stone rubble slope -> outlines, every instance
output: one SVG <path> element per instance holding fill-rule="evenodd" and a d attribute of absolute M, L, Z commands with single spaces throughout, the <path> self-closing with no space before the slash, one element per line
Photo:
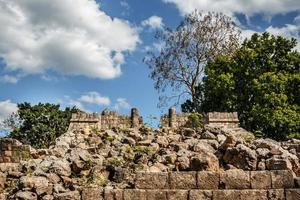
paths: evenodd
<path fill-rule="evenodd" d="M 223 128 L 207 125 L 196 130 L 189 128 L 182 128 L 175 130 L 166 128 L 155 130 L 143 126 L 138 129 L 125 129 L 117 128 L 109 130 L 99 130 L 91 128 L 69 131 L 57 139 L 56 144 L 48 149 L 32 150 L 31 155 L 32 159 L 15 164 L 7 163 L 0 164 L 0 193 L 6 193 L 10 199 L 41 199 L 45 200 L 58 199 L 78 199 L 82 190 L 87 187 L 120 188 L 134 188 L 135 180 L 137 172 L 203 171 L 220 172 L 231 169 L 240 169 L 250 171 L 275 170 L 292 170 L 295 176 L 299 174 L 300 165 L 296 150 L 270 139 L 255 139 L 254 135 L 241 128 Z M 293 140 L 293 144 L 300 144 L 298 140 Z"/>

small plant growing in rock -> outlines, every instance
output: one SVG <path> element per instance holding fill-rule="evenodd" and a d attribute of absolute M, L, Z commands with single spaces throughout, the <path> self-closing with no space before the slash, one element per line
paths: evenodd
<path fill-rule="evenodd" d="M 147 154 L 149 153 L 149 148 L 145 146 L 136 146 L 132 149 L 135 151 Z"/>
<path fill-rule="evenodd" d="M 191 113 L 188 117 L 188 119 L 185 125 L 185 127 L 196 129 L 202 126 L 203 124 L 203 117 L 200 113 L 194 112 L 195 113 Z"/>

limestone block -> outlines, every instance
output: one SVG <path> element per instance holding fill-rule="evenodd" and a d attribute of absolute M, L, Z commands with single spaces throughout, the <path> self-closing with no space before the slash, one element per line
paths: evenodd
<path fill-rule="evenodd" d="M 199 171 L 197 175 L 197 187 L 200 189 L 218 189 L 220 177 L 219 173 L 215 172 L 203 171 Z"/>
<path fill-rule="evenodd" d="M 84 188 L 82 192 L 82 200 L 102 200 L 104 199 L 102 193 L 103 195 L 103 190 L 99 188 L 90 188 L 86 187 L 88 188 Z"/>
<path fill-rule="evenodd" d="M 213 200 L 266 200 L 268 199 L 266 190 L 214 190 L 213 193 Z"/>
<path fill-rule="evenodd" d="M 140 189 L 167 189 L 168 187 L 168 173 L 160 172 L 155 172 L 157 173 L 152 172 L 152 173 L 143 172 L 139 172 L 138 174 L 137 172 L 135 183 L 135 188 Z"/>
<path fill-rule="evenodd" d="M 291 188 L 295 187 L 294 186 L 293 172 L 289 170 L 277 170 L 275 171 L 271 171 L 272 188 L 275 189 Z"/>
<path fill-rule="evenodd" d="M 173 189 L 195 189 L 197 188 L 196 177 L 196 172 L 172 172 L 169 174 L 170 182 L 170 188 Z"/>
<path fill-rule="evenodd" d="M 234 169 L 235 170 L 228 170 L 220 173 L 220 186 L 221 188 L 230 189 L 250 189 L 250 172 L 248 171 L 246 171 Z"/>
<path fill-rule="evenodd" d="M 123 200 L 123 190 L 119 189 L 105 189 L 104 192 L 104 199 L 107 200 Z"/>
<path fill-rule="evenodd" d="M 57 200 L 80 200 L 81 198 L 80 193 L 77 191 L 72 191 L 63 193 L 56 194 L 54 195 L 54 199 Z"/>
<path fill-rule="evenodd" d="M 211 200 L 212 198 L 212 196 L 213 194 L 211 190 L 190 190 L 189 195 L 189 200 Z"/>
<path fill-rule="evenodd" d="M 123 194 L 124 196 L 124 200 L 144 200 L 148 199 L 146 197 L 146 192 L 145 190 L 137 189 L 126 189 Z"/>
<path fill-rule="evenodd" d="M 267 189 L 271 188 L 271 175 L 269 171 L 252 171 L 250 172 L 250 176 L 251 188 L 254 189 Z"/>
<path fill-rule="evenodd" d="M 167 200 L 167 192 L 164 190 L 147 190 L 146 192 L 147 200 Z"/>
<path fill-rule="evenodd" d="M 285 200 L 285 194 L 284 189 L 271 189 L 269 190 L 268 191 L 268 199 L 271 200 Z"/>
<path fill-rule="evenodd" d="M 167 193 L 167 199 L 170 200 L 187 200 L 188 198 L 188 190 L 168 190 Z"/>
<path fill-rule="evenodd" d="M 286 200 L 299 200 L 300 198 L 300 189 L 286 189 Z"/>

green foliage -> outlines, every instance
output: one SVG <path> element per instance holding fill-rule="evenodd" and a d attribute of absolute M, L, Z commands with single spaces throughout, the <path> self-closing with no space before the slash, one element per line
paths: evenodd
<path fill-rule="evenodd" d="M 32 106 L 28 103 L 18 104 L 18 115 L 21 122 L 20 126 L 18 128 L 14 128 L 9 137 L 17 139 L 26 144 L 30 144 L 32 146 L 36 148 L 46 148 L 50 146 L 55 140 L 58 137 L 62 134 L 67 131 L 71 114 L 78 111 L 76 108 L 67 108 L 64 110 L 59 110 L 60 106 L 48 103 L 44 104 L 40 103 L 36 105 Z"/>
<path fill-rule="evenodd" d="M 187 101 L 182 107 L 184 111 L 189 111 L 189 107 L 200 112 L 221 111 L 225 112 L 232 111 L 238 111 L 241 124 L 247 129 L 264 137 L 269 137 L 280 140 L 300 136 L 300 53 L 292 49 L 296 46 L 296 39 L 287 39 L 280 37 L 271 36 L 267 33 L 263 33 L 262 35 L 254 34 L 249 40 L 245 40 L 240 49 L 231 57 L 219 57 L 208 65 L 205 72 L 206 74 L 201 85 L 198 86 L 199 93 L 197 105 L 191 105 Z"/>
<path fill-rule="evenodd" d="M 188 119 L 185 125 L 185 127 L 187 127 L 195 129 L 201 127 L 203 123 L 202 124 L 203 117 L 202 115 L 196 112 L 191 113 L 188 117 Z"/>

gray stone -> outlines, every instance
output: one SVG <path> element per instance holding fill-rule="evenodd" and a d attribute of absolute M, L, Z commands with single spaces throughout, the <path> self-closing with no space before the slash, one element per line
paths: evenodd
<path fill-rule="evenodd" d="M 38 195 L 45 194 L 43 193 L 51 194 L 52 192 L 52 187 L 50 187 L 49 182 L 47 179 L 48 178 L 43 177 L 29 176 L 25 176 L 20 178 L 20 184 L 22 187 L 23 188 L 34 189 Z"/>
<path fill-rule="evenodd" d="M 268 191 L 268 199 L 271 200 L 285 200 L 285 193 L 284 189 L 271 189 L 269 190 Z"/>
<path fill-rule="evenodd" d="M 103 197 L 103 190 L 99 188 L 93 188 L 85 187 L 82 192 L 81 197 L 82 195 L 82 200 L 101 200 L 105 199 Z"/>
<path fill-rule="evenodd" d="M 55 200 L 80 200 L 81 198 L 80 193 L 77 191 L 70 191 L 70 192 L 55 194 L 54 197 Z"/>

